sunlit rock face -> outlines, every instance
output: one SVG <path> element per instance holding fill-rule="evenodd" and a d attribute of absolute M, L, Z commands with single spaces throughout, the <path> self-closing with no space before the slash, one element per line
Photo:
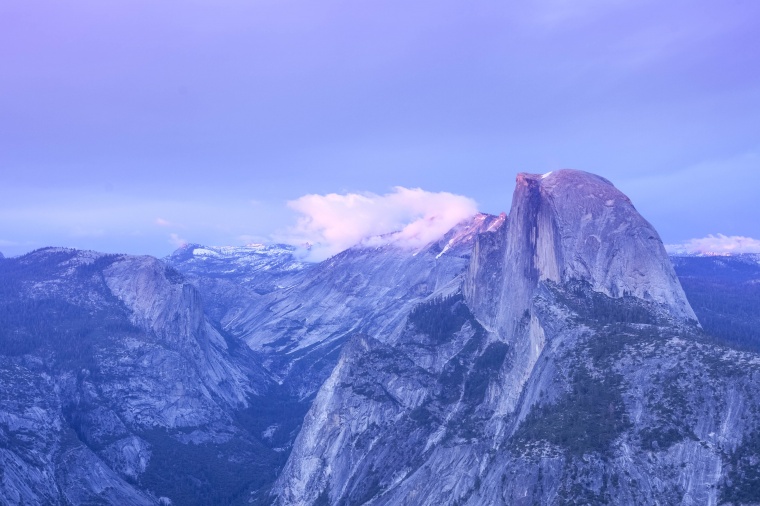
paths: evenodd
<path fill-rule="evenodd" d="M 518 175 L 507 226 L 500 231 L 501 237 L 480 236 L 465 289 L 468 302 L 479 317 L 490 326 L 513 332 L 515 323 L 531 303 L 532 294 L 540 282 L 565 283 L 574 280 L 583 280 L 594 291 L 615 298 L 627 295 L 658 304 L 671 317 L 681 320 L 697 320 L 681 288 L 658 233 L 636 210 L 628 198 L 605 179 L 595 175 L 575 170 L 563 170 L 542 175 L 524 174 Z"/>
<path fill-rule="evenodd" d="M 288 461 L 271 494 L 277 504 L 558 504 L 564 501 L 617 504 L 712 504 L 753 495 L 751 463 L 758 455 L 760 357 L 713 344 L 702 333 L 655 230 L 638 214 L 628 199 L 603 178 L 576 171 L 561 171 L 544 175 L 519 175 L 510 215 L 478 234 L 460 290 L 433 290 L 423 302 L 399 310 L 405 313 L 396 333 L 357 333 L 342 350 L 336 366 L 316 396 Z"/>

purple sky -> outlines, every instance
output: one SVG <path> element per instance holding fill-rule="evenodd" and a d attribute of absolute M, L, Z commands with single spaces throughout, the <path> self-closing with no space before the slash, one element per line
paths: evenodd
<path fill-rule="evenodd" d="M 534 2 L 478 1 L 294 1 L 272 0 L 220 1 L 23 1 L 0 2 L 0 251 L 12 256 L 47 244 L 164 256 L 182 239 L 207 244 L 239 244 L 280 234 L 297 220 L 285 203 L 307 194 L 370 192 L 384 196 L 398 186 L 464 195 L 475 200 L 482 212 L 508 211 L 516 172 L 542 172 L 568 167 L 598 173 L 615 182 L 670 243 L 717 234 L 760 237 L 760 29 L 760 1 L 549 0 Z"/>

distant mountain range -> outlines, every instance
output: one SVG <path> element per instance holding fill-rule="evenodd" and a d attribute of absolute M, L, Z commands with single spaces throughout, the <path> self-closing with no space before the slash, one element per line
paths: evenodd
<path fill-rule="evenodd" d="M 477 215 L 420 250 L 357 246 L 317 264 L 302 262 L 292 247 L 280 245 L 237 247 L 184 246 L 164 260 L 49 247 L 15 258 L 0 258 L 0 504 L 227 504 L 334 505 L 633 504 L 753 504 L 760 499 L 760 256 L 668 256 L 657 233 L 608 180 L 580 171 L 559 171 L 544 175 L 520 174 L 509 215 Z"/>
<path fill-rule="evenodd" d="M 704 329 L 715 338 L 733 346 L 760 352 L 760 254 L 741 254 L 739 255 L 690 255 L 670 256 L 689 301 Z"/>

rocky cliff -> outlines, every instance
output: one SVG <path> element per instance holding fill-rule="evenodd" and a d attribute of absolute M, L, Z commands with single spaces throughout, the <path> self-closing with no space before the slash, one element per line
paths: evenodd
<path fill-rule="evenodd" d="M 562 171 L 541 176 L 520 174 L 509 217 L 499 227 L 478 236 L 462 291 L 431 292 L 425 301 L 407 310 L 400 333 L 355 334 L 315 399 L 289 459 L 272 492 L 277 504 L 707 504 L 747 500 L 758 483 L 751 466 L 758 453 L 760 357 L 716 345 L 701 331 L 656 232 L 635 210 L 628 199 L 604 179 L 577 171 Z"/>
<path fill-rule="evenodd" d="M 490 328 L 501 327 L 504 332 L 513 333 L 515 324 L 531 303 L 532 295 L 539 283 L 563 284 L 575 280 L 588 283 L 591 290 L 616 299 L 625 295 L 658 304 L 668 316 L 682 320 L 697 320 L 688 303 L 657 232 L 635 209 L 629 199 L 604 178 L 579 171 L 563 170 L 542 175 L 518 174 L 508 222 L 499 232 L 501 237 L 480 236 L 465 288 L 469 305 Z"/>
<path fill-rule="evenodd" d="M 49 248 L 0 262 L 0 371 L 5 398 L 0 399 L 0 498 L 8 503 L 59 504 L 98 502 L 113 504 L 153 504 L 172 501 L 177 504 L 268 503 L 266 493 L 288 454 L 312 395 L 334 366 L 346 337 L 360 328 L 393 329 L 403 317 L 394 308 L 411 306 L 438 289 L 455 290 L 464 272 L 475 237 L 499 219 L 481 214 L 419 251 L 357 247 L 321 265 L 301 264 L 290 247 L 215 248 L 192 246 L 181 249 L 164 262 L 151 258 Z"/>
<path fill-rule="evenodd" d="M 760 359 L 757 351 L 757 259 L 676 259 L 677 269 L 705 329 L 699 326 L 655 231 L 609 181 L 574 170 L 542 175 L 519 175 L 509 216 L 478 215 L 458 225 L 439 240 L 415 250 L 359 245 L 319 264 L 302 264 L 291 247 L 254 245 L 242 248 L 187 246 L 165 260 L 50 248 L 0 262 L 0 503 L 15 504 L 437 504 L 760 504 Z"/>
<path fill-rule="evenodd" d="M 224 331 L 245 342 L 259 355 L 268 371 L 300 399 L 310 398 L 322 384 L 336 364 L 340 350 L 350 336 L 356 333 L 392 335 L 397 332 L 409 309 L 434 293 L 449 293 L 459 289 L 476 236 L 498 226 L 504 218 L 481 214 L 458 225 L 440 239 L 417 250 L 402 249 L 395 246 L 369 247 L 358 245 L 316 265 L 287 270 L 278 274 L 276 290 L 261 290 L 269 281 L 227 276 L 238 287 L 234 293 L 244 292 L 245 304 L 231 303 L 218 322 Z M 215 276 L 192 270 L 188 263 L 175 261 L 174 265 L 193 279 L 208 298 L 215 297 L 209 277 Z"/>
<path fill-rule="evenodd" d="M 177 272 L 156 259 L 48 248 L 0 263 L 0 325 L 2 396 L 0 400 L 0 502 L 11 504 L 79 504 L 97 502 L 112 504 L 156 504 L 170 499 L 185 504 L 226 500 L 270 481 L 278 455 L 254 428 L 256 423 L 244 423 L 244 415 L 274 384 L 248 349 L 226 339 L 205 316 L 199 292 Z"/>

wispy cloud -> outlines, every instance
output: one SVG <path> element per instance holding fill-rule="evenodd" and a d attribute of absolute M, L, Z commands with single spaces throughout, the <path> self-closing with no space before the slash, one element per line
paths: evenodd
<path fill-rule="evenodd" d="M 186 245 L 188 242 L 187 240 L 181 237 L 176 233 L 170 233 L 169 236 L 169 243 L 173 245 L 178 248 Z"/>
<path fill-rule="evenodd" d="M 247 245 L 258 244 L 265 244 L 270 242 L 271 238 L 266 236 L 260 235 L 243 234 L 238 236 L 237 235 L 237 240 L 242 243 Z"/>
<path fill-rule="evenodd" d="M 94 228 L 91 226 L 85 226 L 77 225 L 72 227 L 70 233 L 72 237 L 79 238 L 96 238 L 103 237 L 107 234 L 104 228 Z"/>
<path fill-rule="evenodd" d="M 186 230 L 188 227 L 184 224 L 169 220 L 162 217 L 158 217 L 154 220 L 154 224 L 159 227 Z"/>
<path fill-rule="evenodd" d="M 477 206 L 471 198 L 444 192 L 429 192 L 418 188 L 412 189 L 397 186 L 392 192 L 382 195 L 367 193 L 331 194 L 323 195 L 309 194 L 287 203 L 300 215 L 297 224 L 279 239 L 297 245 L 310 244 L 309 259 L 321 260 L 362 242 L 371 246 L 390 244 L 405 248 L 419 248 L 437 239 L 459 222 L 477 213 Z"/>
<path fill-rule="evenodd" d="M 749 237 L 739 236 L 727 236 L 722 234 L 712 235 L 702 238 L 694 238 L 680 244 L 670 244 L 666 245 L 666 250 L 671 253 L 690 254 L 713 254 L 718 255 L 748 253 L 760 253 L 760 240 Z"/>

